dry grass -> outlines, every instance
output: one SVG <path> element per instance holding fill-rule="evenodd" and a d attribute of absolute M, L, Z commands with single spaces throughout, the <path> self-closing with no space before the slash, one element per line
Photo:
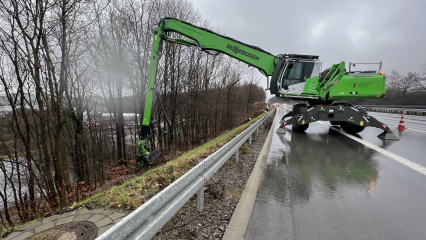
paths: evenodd
<path fill-rule="evenodd" d="M 239 149 L 241 154 L 246 154 L 251 153 L 250 149 L 246 146 L 241 146 Z"/>

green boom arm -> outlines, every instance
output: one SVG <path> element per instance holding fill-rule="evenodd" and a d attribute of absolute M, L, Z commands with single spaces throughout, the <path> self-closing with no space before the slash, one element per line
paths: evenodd
<path fill-rule="evenodd" d="M 239 60 L 259 69 L 264 75 L 271 76 L 275 68 L 274 61 L 278 62 L 278 58 L 270 53 L 263 50 L 258 47 L 246 44 L 203 28 L 197 27 L 185 22 L 175 19 L 169 18 L 161 19 L 159 26 L 154 31 L 154 40 L 156 35 L 159 35 L 161 39 L 163 39 L 181 44 L 197 46 L 203 50 L 211 50 L 223 53 Z M 195 41 L 188 41 L 178 38 L 175 39 L 169 38 L 164 34 L 167 32 L 175 32 L 194 40 Z"/>
<path fill-rule="evenodd" d="M 138 145 L 137 153 L 138 155 L 137 161 L 139 166 L 151 164 L 155 157 L 159 156 L 159 150 L 151 152 L 149 144 L 150 130 L 150 124 L 154 90 L 154 86 L 159 56 L 161 49 L 163 40 L 185 45 L 190 46 L 196 46 L 205 51 L 212 50 L 226 54 L 250 65 L 256 68 L 266 76 L 268 77 L 272 75 L 279 58 L 257 47 L 246 44 L 203 28 L 198 27 L 186 22 L 171 18 L 163 18 L 160 22 L 157 28 L 154 29 L 149 76 L 142 126 L 141 136 Z M 171 38 L 167 36 L 166 32 L 175 32 L 190 39 L 189 41 L 179 38 Z"/>

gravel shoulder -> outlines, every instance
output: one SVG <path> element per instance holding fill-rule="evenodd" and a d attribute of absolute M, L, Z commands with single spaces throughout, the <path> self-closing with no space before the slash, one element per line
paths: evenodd
<path fill-rule="evenodd" d="M 236 164 L 234 156 L 229 159 L 210 180 L 205 186 L 204 192 L 205 196 L 204 208 L 203 212 L 198 212 L 196 208 L 196 196 L 190 199 L 166 225 L 155 235 L 153 239 L 221 239 L 228 225 L 234 211 L 239 201 L 247 181 L 257 160 L 264 143 L 269 132 L 273 119 L 269 118 L 266 123 L 265 128 L 260 130 L 258 135 L 254 134 L 252 146 L 246 141 L 241 148 L 240 146 L 239 162 Z"/>

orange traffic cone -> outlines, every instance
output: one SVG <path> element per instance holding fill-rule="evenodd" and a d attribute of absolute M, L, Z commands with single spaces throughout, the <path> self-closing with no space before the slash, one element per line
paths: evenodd
<path fill-rule="evenodd" d="M 404 122 L 404 118 L 403 115 L 402 115 L 399 125 L 395 128 L 400 129 L 407 129 L 405 126 Z"/>

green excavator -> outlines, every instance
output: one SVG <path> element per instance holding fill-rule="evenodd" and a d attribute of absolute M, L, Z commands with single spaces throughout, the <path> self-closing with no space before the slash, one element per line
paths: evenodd
<path fill-rule="evenodd" d="M 386 79 L 381 69 L 381 61 L 378 70 L 366 71 L 351 71 L 351 67 L 356 66 L 356 63 L 349 63 L 349 71 L 346 71 L 345 62 L 334 64 L 329 68 L 322 70 L 322 64 L 317 55 L 285 54 L 274 55 L 258 47 L 247 44 L 204 28 L 195 26 L 187 22 L 172 18 L 164 18 L 159 22 L 158 27 L 154 29 L 149 76 L 146 97 L 141 133 L 137 149 L 137 162 L 140 167 L 152 164 L 155 158 L 160 154 L 160 150 L 152 151 L 149 145 L 149 140 L 152 136 L 154 122 L 151 122 L 151 115 L 154 93 L 154 85 L 158 62 L 161 52 L 163 40 L 188 46 L 193 46 L 210 54 L 214 53 L 222 53 L 239 60 L 258 69 L 267 79 L 267 90 L 278 98 L 286 98 L 303 102 L 294 105 L 292 110 L 287 113 L 282 119 L 277 133 L 284 134 L 286 125 L 292 125 L 294 130 L 305 131 L 311 123 L 319 120 L 328 121 L 333 125 L 338 125 L 346 132 L 353 134 L 360 132 L 367 126 L 377 127 L 385 131 L 377 137 L 385 139 L 398 139 L 387 126 L 368 114 L 362 106 L 354 104 L 336 102 L 336 100 L 346 100 L 376 98 L 382 98 L 386 92 Z M 185 39 L 177 37 L 169 37 L 173 32 L 186 37 Z M 170 125 L 165 113 L 168 126 L 170 130 Z"/>

